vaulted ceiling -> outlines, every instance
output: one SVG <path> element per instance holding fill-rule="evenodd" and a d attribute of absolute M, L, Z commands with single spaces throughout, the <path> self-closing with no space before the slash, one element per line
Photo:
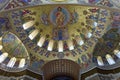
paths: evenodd
<path fill-rule="evenodd" d="M 102 69 L 113 69 L 118 67 L 120 66 L 116 63 L 119 63 L 120 53 L 120 12 L 119 8 L 120 6 L 116 3 L 120 3 L 120 1 L 117 2 L 113 0 L 57 0 L 9 0 L 0 0 L 0 11 L 1 9 L 0 16 L 0 63 L 1 69 L 12 72 L 21 71 L 28 69 L 32 71 L 37 73 L 42 74 L 42 70 L 41 69 L 44 64 L 50 61 L 58 59 L 67 59 L 73 61 L 78 64 L 82 69 L 82 73 L 84 73 L 89 70 L 96 66 Z M 107 68 L 107 66 L 112 66 L 114 67 Z"/>

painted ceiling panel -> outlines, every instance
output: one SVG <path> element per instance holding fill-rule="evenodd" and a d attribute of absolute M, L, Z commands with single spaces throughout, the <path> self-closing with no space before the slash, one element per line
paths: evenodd
<path fill-rule="evenodd" d="M 14 34 L 10 33 L 3 35 L 2 40 L 2 44 L 3 46 L 5 51 L 8 52 L 10 57 L 14 57 L 13 56 L 17 58 L 24 58 L 28 57 L 28 53 L 21 41 L 20 42 L 19 38 L 17 38 Z"/>
<path fill-rule="evenodd" d="M 30 67 L 29 67 L 31 70 L 41 72 L 41 68 L 46 62 L 57 59 L 69 59 L 74 61 L 78 63 L 81 67 L 85 69 L 92 63 L 91 61 L 91 57 L 94 47 L 98 40 L 98 38 L 101 38 L 103 34 L 107 31 L 107 29 L 111 23 L 110 18 L 112 18 L 111 16 L 111 12 L 108 10 L 100 8 L 87 6 L 71 5 L 45 5 L 41 6 L 29 7 L 28 8 L 11 11 L 8 13 L 9 17 L 9 23 L 11 23 L 11 28 L 7 31 L 9 31 L 17 35 L 21 40 L 27 49 L 31 59 Z M 51 51 L 48 50 L 48 46 L 52 47 Z M 54 45 L 53 46 L 49 46 L 49 43 Z M 2 12 L 0 16 L 4 15 Z M 12 44 L 11 48 L 15 46 L 13 45 Z M 5 29 L 2 27 L 2 31 L 3 30 Z M 3 25 L 3 26 L 7 26 L 8 25 Z M 59 43 L 59 42 L 63 44 L 59 44 Z M 1 20 L 2 22 L 2 17 Z"/>
<path fill-rule="evenodd" d="M 0 44 L 2 47 L 0 51 L 1 52 L 0 57 L 0 69 L 2 69 L 6 71 L 13 72 L 17 72 L 25 70 L 27 66 L 28 63 L 29 65 L 29 56 L 27 51 L 24 45 L 18 37 L 14 34 L 10 32 L 4 32 L 1 37 Z"/>
<path fill-rule="evenodd" d="M 41 5 L 46 4 L 78 4 L 87 5 L 91 5 L 104 6 L 114 8 L 119 8 L 120 7 L 119 4 L 119 0 L 0 0 L 1 1 L 0 5 L 0 9 L 3 10 L 5 10 L 17 8 L 21 8 L 29 6 Z"/>
<path fill-rule="evenodd" d="M 12 10 L 6 13 L 2 12 L 0 14 L 0 26 L 1 34 L 2 36 L 5 31 L 13 32 L 12 33 L 16 35 L 20 40 L 12 38 L 7 37 L 9 36 L 4 36 L 5 41 L 6 40 L 13 40 L 8 43 L 3 44 L 3 48 L 5 45 L 5 47 L 10 46 L 9 48 L 6 48 L 11 55 L 11 56 L 15 56 L 20 57 L 17 54 L 19 54 L 22 56 L 25 52 L 25 48 L 27 49 L 30 56 L 31 61 L 29 67 L 30 70 L 35 71 L 41 73 L 41 67 L 46 63 L 49 61 L 57 59 L 67 59 L 72 60 L 79 64 L 83 71 L 83 72 L 87 70 L 89 67 L 94 61 L 97 62 L 97 57 L 99 56 L 101 57 L 103 61 L 102 65 L 109 65 L 106 58 L 105 57 L 108 53 L 113 59 L 114 60 L 115 59 L 114 54 L 108 52 L 108 50 L 111 52 L 115 50 L 112 50 L 116 48 L 119 50 L 118 46 L 119 40 L 120 24 L 120 18 L 119 20 L 120 15 L 119 12 L 111 12 L 113 11 L 107 9 L 106 7 L 102 8 L 95 6 L 87 6 L 71 4 L 64 4 L 60 5 L 54 4 L 48 5 L 42 5 L 23 8 Z M 34 5 L 30 1 L 28 5 L 24 0 L 24 2 L 18 3 L 20 1 L 16 2 L 21 6 L 15 6 L 10 4 L 6 9 L 12 9 L 16 7 L 26 6 L 30 5 Z M 23 49 L 23 45 L 17 46 L 22 42 L 25 46 Z M 96 1 L 90 4 L 93 4 L 99 2 L 98 0 L 94 0 Z M 107 3 L 107 6 L 111 6 L 110 3 Z M 113 31 L 117 28 L 118 30 L 115 32 Z M 103 5 L 105 2 L 103 1 L 104 2 L 99 4 Z M 83 3 L 88 3 L 90 0 L 85 2 Z M 20 51 L 19 50 L 21 51 L 16 54 L 16 52 L 16 51 Z M 114 30 L 109 33 L 109 30 Z M 112 44 L 114 44 L 114 40 L 116 41 L 115 45 Z M 98 45 L 99 46 L 95 48 L 95 44 L 96 46 Z M 94 53 L 94 57 L 92 57 L 93 55 L 93 51 Z M 96 52 L 94 52 L 94 48 Z M 101 46 L 99 45 L 104 44 Z"/>

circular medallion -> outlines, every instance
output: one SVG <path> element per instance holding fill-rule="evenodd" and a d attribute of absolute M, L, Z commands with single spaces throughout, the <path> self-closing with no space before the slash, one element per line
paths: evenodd
<path fill-rule="evenodd" d="M 58 53 L 57 56 L 59 59 L 63 59 L 65 55 L 63 54 L 65 53 Z"/>
<path fill-rule="evenodd" d="M 69 22 L 70 18 L 70 13 L 67 11 L 68 10 L 62 7 L 58 7 L 54 9 L 50 14 L 50 19 L 52 23 L 56 26 L 63 26 L 67 24 Z"/>

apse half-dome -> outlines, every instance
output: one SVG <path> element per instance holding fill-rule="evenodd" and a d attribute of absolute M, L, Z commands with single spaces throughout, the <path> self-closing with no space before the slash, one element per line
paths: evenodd
<path fill-rule="evenodd" d="M 100 66 L 104 66 L 115 65 L 118 61 L 120 58 L 120 44 L 119 46 L 120 39 L 120 35 L 118 31 L 120 30 L 117 28 L 113 28 L 111 29 L 106 33 L 104 34 L 102 38 L 100 38 L 98 43 L 96 45 L 94 50 L 93 55 L 94 56 L 93 61 L 97 63 L 99 67 Z"/>
<path fill-rule="evenodd" d="M 21 41 L 17 36 L 10 32 L 7 32 L 3 34 L 0 40 L 0 67 L 3 69 L 11 72 L 11 71 L 15 72 L 13 71 L 20 71 L 26 69 L 27 66 L 29 62 L 29 56 L 27 51 L 24 45 Z"/>

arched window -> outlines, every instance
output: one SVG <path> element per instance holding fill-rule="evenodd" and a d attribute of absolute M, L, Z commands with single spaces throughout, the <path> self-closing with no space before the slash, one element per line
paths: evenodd
<path fill-rule="evenodd" d="M 74 48 L 72 40 L 68 40 L 67 42 L 69 49 L 69 50 L 73 50 Z"/>
<path fill-rule="evenodd" d="M 82 40 L 80 40 L 79 45 L 83 45 L 84 43 L 84 41 Z"/>
<path fill-rule="evenodd" d="M 58 52 L 63 52 L 63 41 L 59 41 L 58 44 Z"/>
<path fill-rule="evenodd" d="M 35 29 L 37 30 L 33 30 L 33 31 L 29 36 L 30 39 L 32 40 L 36 37 L 39 32 L 39 30 Z"/>
<path fill-rule="evenodd" d="M 107 60 L 110 65 L 116 64 L 115 63 L 115 62 L 111 56 L 112 55 L 107 54 L 106 57 Z"/>
<path fill-rule="evenodd" d="M 114 50 L 114 54 L 119 58 L 120 58 L 120 51 L 118 50 Z"/>
<path fill-rule="evenodd" d="M 30 21 L 23 24 L 24 31 L 25 30 L 26 30 L 34 25 L 34 21 Z"/>
<path fill-rule="evenodd" d="M 98 23 L 96 22 L 94 22 L 94 27 L 97 27 Z"/>
<path fill-rule="evenodd" d="M 91 38 L 92 34 L 93 33 L 88 32 L 90 33 L 87 33 L 87 38 Z"/>
<path fill-rule="evenodd" d="M 77 42 L 77 44 L 81 45 L 80 46 L 84 44 L 84 42 L 79 36 L 75 36 L 77 37 L 75 38 Z"/>
<path fill-rule="evenodd" d="M 54 42 L 53 40 L 50 40 L 48 46 L 47 50 L 50 51 L 52 51 L 53 50 Z"/>
<path fill-rule="evenodd" d="M 25 65 L 25 59 L 23 59 L 25 58 L 21 59 L 19 64 L 19 68 L 23 68 Z"/>
<path fill-rule="evenodd" d="M 104 64 L 102 59 L 100 55 L 99 57 L 98 55 L 97 60 L 99 66 L 103 66 Z"/>
<path fill-rule="evenodd" d="M 14 57 L 12 58 L 11 58 L 7 65 L 7 67 L 13 67 L 16 61 L 16 58 Z"/>
<path fill-rule="evenodd" d="M 45 37 L 43 37 L 45 36 L 41 37 L 37 44 L 39 47 L 42 47 L 45 41 Z"/>
<path fill-rule="evenodd" d="M 4 54 L 0 55 L 0 63 L 1 63 L 8 57 L 8 53 L 2 53 Z"/>

